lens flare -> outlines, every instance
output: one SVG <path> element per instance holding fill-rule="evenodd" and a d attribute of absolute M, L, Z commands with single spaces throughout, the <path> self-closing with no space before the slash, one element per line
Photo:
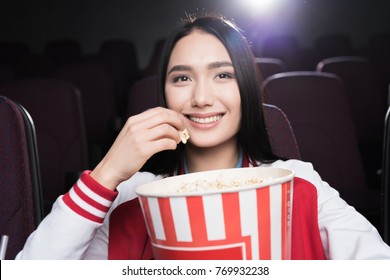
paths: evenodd
<path fill-rule="evenodd" d="M 280 6 L 280 4 L 285 0 L 241 0 L 240 2 L 253 12 L 265 14 L 270 13 L 278 7 Z"/>

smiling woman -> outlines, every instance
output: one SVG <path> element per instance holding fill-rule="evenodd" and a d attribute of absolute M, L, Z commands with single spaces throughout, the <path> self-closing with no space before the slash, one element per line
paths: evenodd
<path fill-rule="evenodd" d="M 234 167 L 237 159 L 237 134 L 241 120 L 240 95 L 232 62 L 227 51 L 222 43 L 214 36 L 202 31 L 194 30 L 187 36 L 178 41 L 173 49 L 168 65 L 168 72 L 165 85 L 165 95 L 167 107 L 186 116 L 185 125 L 192 136 L 185 152 L 188 158 L 193 158 L 192 154 L 197 153 L 198 147 L 213 149 L 213 158 L 217 150 L 225 154 L 225 159 L 231 159 L 230 167 Z M 193 163 L 189 161 L 189 171 L 200 171 L 190 165 Z M 224 145 L 224 149 L 219 148 Z"/>
<path fill-rule="evenodd" d="M 257 166 L 282 168 L 294 171 L 292 206 L 292 234 L 291 259 L 390 259 L 390 248 L 384 243 L 376 230 L 366 219 L 339 197 L 339 193 L 322 180 L 311 164 L 292 159 L 279 159 L 272 151 L 263 114 L 261 87 L 258 71 L 253 54 L 245 38 L 233 23 L 219 16 L 203 16 L 182 21 L 167 37 L 161 56 L 159 91 L 161 106 L 130 117 L 105 157 L 92 171 L 85 171 L 70 191 L 56 201 L 52 211 L 29 238 L 22 252 L 18 254 L 18 259 L 64 259 L 153 259 L 151 241 L 160 246 L 180 232 L 182 223 L 169 219 L 168 224 L 158 223 L 158 235 L 155 240 L 153 234 L 145 225 L 144 216 L 135 189 L 143 185 L 166 177 L 198 172 L 232 168 L 237 169 Z M 218 207 L 220 214 L 222 209 L 229 208 L 229 215 L 218 220 L 218 228 L 238 228 L 242 225 L 250 225 L 251 231 L 264 228 L 254 220 L 248 220 L 247 210 L 253 209 L 254 204 L 269 205 L 270 192 L 263 195 L 252 194 L 245 196 L 232 196 L 222 199 L 218 196 L 208 203 Z M 149 205 L 159 209 L 159 214 L 171 217 L 173 208 L 183 206 L 183 199 L 176 204 L 165 203 L 152 198 Z M 264 259 L 272 259 L 273 241 L 279 237 L 272 231 L 255 236 L 263 236 L 266 250 L 260 257 Z M 212 241 L 220 245 L 224 236 L 207 232 L 200 237 L 204 241 Z M 196 200 L 180 213 L 191 213 L 195 209 L 204 209 L 205 200 Z M 248 231 L 238 231 L 239 242 L 255 243 Z M 186 242 L 194 236 L 199 227 L 186 228 Z M 186 128 L 191 137 L 185 146 L 182 142 L 182 133 Z M 200 255 L 184 252 L 185 258 L 195 258 Z M 276 216 L 266 214 L 265 218 L 277 223 Z M 201 211 L 195 211 L 194 217 L 204 219 Z M 279 188 L 276 194 L 282 196 L 288 194 Z M 226 253 L 222 258 L 230 258 L 232 254 Z M 214 209 L 210 221 L 214 225 Z M 216 255 L 205 254 L 206 259 Z M 230 207 L 229 201 L 233 201 L 234 207 Z M 159 221 L 162 216 L 153 216 Z"/>

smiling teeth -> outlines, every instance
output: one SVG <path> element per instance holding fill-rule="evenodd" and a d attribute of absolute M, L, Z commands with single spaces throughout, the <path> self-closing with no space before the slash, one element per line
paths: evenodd
<path fill-rule="evenodd" d="M 217 115 L 219 116 L 208 117 L 206 118 L 190 117 L 190 119 L 191 121 L 202 124 L 207 124 L 215 122 L 219 120 L 220 118 L 221 120 L 221 115 Z"/>

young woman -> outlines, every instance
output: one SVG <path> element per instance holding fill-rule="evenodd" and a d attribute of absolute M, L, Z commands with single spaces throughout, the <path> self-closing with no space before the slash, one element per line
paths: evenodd
<path fill-rule="evenodd" d="M 86 170 L 70 191 L 56 201 L 52 211 L 31 235 L 17 259 L 148 259 L 152 257 L 146 229 L 135 192 L 136 186 L 171 175 L 217 169 L 263 165 L 288 168 L 295 170 L 294 189 L 292 239 L 292 259 L 381 259 L 390 258 L 390 248 L 383 242 L 375 228 L 361 215 L 343 201 L 335 190 L 325 183 L 313 169 L 311 164 L 295 160 L 280 160 L 272 153 L 261 108 L 260 83 L 252 53 L 247 43 L 235 25 L 221 17 L 205 16 L 183 22 L 170 34 L 166 41 L 162 56 L 160 79 L 161 106 L 129 118 L 108 153 L 92 172 Z M 186 145 L 181 144 L 180 131 L 188 130 L 190 138 Z"/>

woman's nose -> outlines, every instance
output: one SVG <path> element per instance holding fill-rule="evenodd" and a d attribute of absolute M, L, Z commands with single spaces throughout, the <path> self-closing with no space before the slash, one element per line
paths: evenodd
<path fill-rule="evenodd" d="M 208 85 L 207 82 L 203 81 L 198 81 L 194 86 L 192 96 L 191 105 L 194 107 L 203 107 L 212 105 L 214 101 L 213 92 L 212 86 Z"/>

